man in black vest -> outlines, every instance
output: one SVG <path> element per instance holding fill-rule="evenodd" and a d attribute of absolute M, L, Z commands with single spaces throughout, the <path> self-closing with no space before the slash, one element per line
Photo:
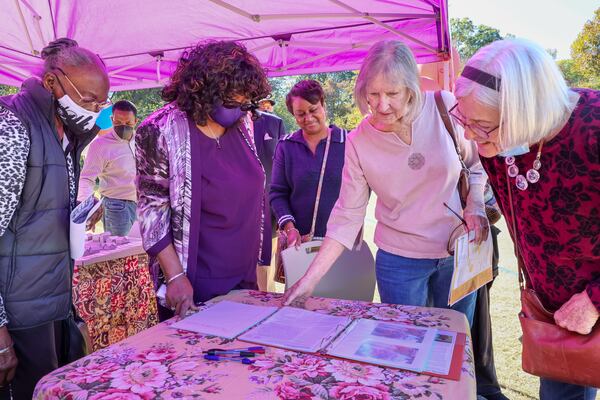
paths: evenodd
<path fill-rule="evenodd" d="M 107 106 L 109 82 L 104 64 L 98 56 L 88 50 L 81 48 L 72 39 L 59 39 L 49 44 L 41 53 L 44 63 L 43 78 L 30 78 L 24 82 L 18 94 L 0 98 L 0 387 L 0 398 L 31 399 L 35 385 L 40 378 L 76 357 L 65 341 L 71 305 L 72 263 L 69 246 L 69 215 L 75 205 L 80 153 L 99 131 L 95 121 L 101 109 Z"/>
<path fill-rule="evenodd" d="M 272 165 L 276 145 L 280 138 L 285 137 L 285 127 L 282 119 L 268 112 L 262 112 L 258 111 L 258 117 L 254 122 L 254 139 L 257 153 L 265 170 L 266 178 L 265 192 L 266 208 L 269 213 L 269 218 L 265 218 L 263 247 L 262 250 L 262 258 L 257 269 L 257 276 L 259 289 L 267 291 L 268 287 L 269 266 L 271 260 L 272 242 L 268 239 L 274 231 L 275 223 L 271 216 L 271 212 L 268 199 L 270 190 Z M 263 100 L 261 103 L 265 101 L 275 104 L 272 100 Z"/>

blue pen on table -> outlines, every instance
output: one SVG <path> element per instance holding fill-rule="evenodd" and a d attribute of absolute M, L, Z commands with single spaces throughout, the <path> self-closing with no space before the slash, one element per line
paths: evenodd
<path fill-rule="evenodd" d="M 217 348 L 208 350 L 203 353 L 213 355 L 234 355 L 244 357 L 253 357 L 259 354 L 265 354 L 265 348 L 260 346 L 258 347 L 252 347 L 237 349 L 221 349 Z"/>
<path fill-rule="evenodd" d="M 262 346 L 254 346 L 256 347 L 252 347 L 233 349 L 226 349 L 229 351 L 246 351 L 262 354 L 266 353 L 265 352 L 265 348 Z"/>
<path fill-rule="evenodd" d="M 253 352 L 242 351 L 224 350 L 222 351 L 214 350 L 210 350 L 206 352 L 205 353 L 205 354 L 212 355 L 218 355 L 216 356 L 225 355 L 233 355 L 241 357 L 253 357 L 257 354 Z"/>
<path fill-rule="evenodd" d="M 243 364 L 249 365 L 254 363 L 255 361 L 247 358 L 233 357 L 222 357 L 217 355 L 205 354 L 204 357 L 206 360 L 215 361 L 231 361 L 240 362 Z"/>

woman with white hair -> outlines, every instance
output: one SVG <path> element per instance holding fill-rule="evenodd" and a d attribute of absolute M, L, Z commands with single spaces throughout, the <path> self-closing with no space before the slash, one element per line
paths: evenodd
<path fill-rule="evenodd" d="M 475 232 L 475 240 L 480 242 L 486 238 L 489 227 L 484 211 L 483 192 L 486 179 L 474 145 L 463 138 L 461 128 L 457 139 L 462 158 L 471 171 L 469 181 L 471 186 L 466 206 L 463 211 L 457 187 L 461 166 L 455 145 L 437 109 L 433 92 L 421 93 L 416 62 L 409 48 L 398 40 L 377 42 L 369 51 L 357 79 L 355 90 L 356 101 L 365 118 L 355 130 L 348 135 L 340 196 L 328 221 L 326 238 L 320 251 L 307 272 L 286 294 L 284 300 L 286 305 L 310 295 L 316 285 L 343 251 L 344 247 L 350 249 L 359 241 L 371 190 L 377 194 L 375 243 L 379 248 L 376 259 L 376 277 L 382 302 L 423 306 L 447 307 L 449 289 L 453 268 L 453 242 L 462 225 L 461 219 L 465 219 L 468 229 Z M 468 321 L 472 321 L 475 296 L 471 294 L 451 307 L 466 314 Z M 447 107 L 455 102 L 452 93 L 442 92 L 443 100 Z"/>
<path fill-rule="evenodd" d="M 465 136 L 476 144 L 502 212 L 506 217 L 511 235 L 523 265 L 528 288 L 533 289 L 544 307 L 554 313 L 555 324 L 567 330 L 587 336 L 598 321 L 600 306 L 600 245 L 598 241 L 600 221 L 600 92 L 586 89 L 569 89 L 553 59 L 539 46 L 523 40 L 501 40 L 482 48 L 469 60 L 456 84 L 456 95 L 458 102 L 451 112 L 456 122 L 465 128 Z M 595 399 L 596 389 L 541 378 L 540 399 Z"/>

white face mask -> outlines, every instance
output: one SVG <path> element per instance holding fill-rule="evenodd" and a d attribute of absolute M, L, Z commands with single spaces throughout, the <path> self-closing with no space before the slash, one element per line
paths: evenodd
<path fill-rule="evenodd" d="M 100 112 L 96 112 L 90 111 L 82 107 L 75 102 L 66 94 L 58 99 L 58 106 L 57 110 L 59 116 L 63 122 L 74 134 L 87 133 L 93 129 Z"/>
<path fill-rule="evenodd" d="M 531 150 L 530 149 L 528 144 L 524 144 L 505 150 L 504 150 L 498 154 L 503 157 L 516 156 L 522 155 L 527 153 Z"/>

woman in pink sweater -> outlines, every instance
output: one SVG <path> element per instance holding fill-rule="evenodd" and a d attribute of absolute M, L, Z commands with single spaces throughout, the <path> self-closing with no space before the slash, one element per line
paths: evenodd
<path fill-rule="evenodd" d="M 359 241 L 371 190 L 377 194 L 375 243 L 379 247 L 376 260 L 376 276 L 382 302 L 424 306 L 447 307 L 448 297 L 453 267 L 453 258 L 450 253 L 454 240 L 460 232 L 461 221 L 449 208 L 463 216 L 469 230 L 474 230 L 478 243 L 486 238 L 489 227 L 484 211 L 483 190 L 487 178 L 481 166 L 475 146 L 464 139 L 462 129 L 456 125 L 457 138 L 462 157 L 470 171 L 470 192 L 466 207 L 462 210 L 457 185 L 461 169 L 461 165 L 451 137 L 445 127 L 436 107 L 433 92 L 421 93 L 416 62 L 408 47 L 399 41 L 380 41 L 371 48 L 364 62 L 356 82 L 355 95 L 358 106 L 366 117 L 356 129 L 348 135 L 340 196 L 328 221 L 326 239 L 318 255 L 303 278 L 286 293 L 285 300 L 286 305 L 310 295 L 318 282 L 346 247 L 350 249 Z M 452 306 L 472 320 L 475 297 L 469 296 Z M 443 92 L 442 96 L 447 109 L 456 102 L 451 93 Z"/>

